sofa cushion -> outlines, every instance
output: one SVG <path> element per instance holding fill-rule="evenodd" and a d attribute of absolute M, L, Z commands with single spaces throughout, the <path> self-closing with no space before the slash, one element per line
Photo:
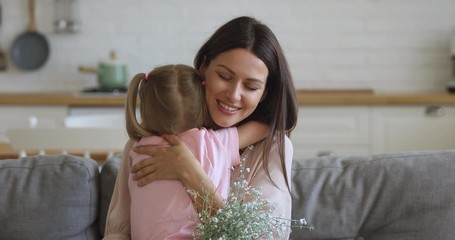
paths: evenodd
<path fill-rule="evenodd" d="M 11 160 L 0 160 L 0 239 L 79 239 L 99 239 L 99 234 L 96 222 L 98 210 L 99 182 L 99 172 L 97 163 L 93 160 L 67 155 L 48 155 L 44 156 L 34 156 Z"/>
<path fill-rule="evenodd" d="M 107 213 L 115 184 L 116 178 L 121 164 L 122 156 L 120 155 L 116 155 L 105 162 L 101 170 L 101 194 L 99 216 L 99 230 L 102 235 L 104 235 L 105 226 Z"/>
<path fill-rule="evenodd" d="M 294 229 L 291 234 L 291 239 L 338 239 L 403 240 L 454 239 L 455 233 L 455 159 L 455 151 L 439 151 L 436 152 L 393 153 L 362 157 L 325 157 L 295 160 L 293 164 L 292 176 L 293 218 L 298 219 L 304 217 L 315 226 L 315 231 L 311 232 L 298 229 Z"/>

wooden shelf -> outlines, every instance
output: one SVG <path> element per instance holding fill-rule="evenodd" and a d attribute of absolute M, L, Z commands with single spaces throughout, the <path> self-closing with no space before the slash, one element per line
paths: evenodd
<path fill-rule="evenodd" d="M 300 106 L 317 105 L 340 105 L 344 106 L 355 105 L 433 105 L 431 104 L 440 105 L 455 105 L 455 94 L 444 93 L 428 93 L 424 92 L 420 93 L 373 93 L 372 91 L 362 90 L 358 91 L 352 90 L 342 91 L 344 90 L 325 91 L 297 90 L 297 96 L 298 102 Z"/>
<path fill-rule="evenodd" d="M 445 92 L 435 93 L 422 92 L 420 93 L 375 93 L 369 89 L 349 90 L 306 90 L 302 89 L 297 91 L 297 98 L 300 106 L 311 105 L 423 105 L 433 104 L 448 105 L 455 105 L 455 94 L 450 94 Z M 0 105 L 55 105 L 95 107 L 123 107 L 125 102 L 125 94 L 116 95 L 104 94 L 89 94 L 53 92 L 49 93 L 41 92 L 43 93 L 0 93 Z"/>
<path fill-rule="evenodd" d="M 112 94 L 96 94 L 98 93 L 90 94 L 71 93 L 57 92 L 51 92 L 47 93 L 45 92 L 39 93 L 0 93 L 0 105 L 58 105 L 73 106 L 104 107 L 109 107 L 116 106 L 123 107 L 125 103 L 126 99 L 126 94 L 120 94 L 116 95 Z"/>

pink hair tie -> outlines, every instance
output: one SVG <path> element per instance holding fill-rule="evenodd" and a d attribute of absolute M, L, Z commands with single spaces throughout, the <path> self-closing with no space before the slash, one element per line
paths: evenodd
<path fill-rule="evenodd" d="M 147 72 L 143 73 L 145 74 L 145 78 L 143 79 L 148 80 L 149 73 Z"/>

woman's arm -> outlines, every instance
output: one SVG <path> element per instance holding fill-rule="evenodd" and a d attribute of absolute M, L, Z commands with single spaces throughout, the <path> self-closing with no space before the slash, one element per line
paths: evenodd
<path fill-rule="evenodd" d="M 239 149 L 242 149 L 250 145 L 260 141 L 262 140 L 269 135 L 269 132 L 270 128 L 267 124 L 256 121 L 249 121 L 237 127 L 237 129 L 239 137 Z"/>
<path fill-rule="evenodd" d="M 119 171 L 117 176 L 116 181 L 108 211 L 106 219 L 106 225 L 104 235 L 104 240 L 127 240 L 131 239 L 130 228 L 130 195 L 128 185 L 128 180 L 130 169 L 129 153 L 133 144 L 133 141 L 128 141 L 124 149 L 123 153 L 123 157 Z"/>
<path fill-rule="evenodd" d="M 145 154 L 150 156 L 150 158 L 145 159 L 131 167 L 131 172 L 133 175 L 133 180 L 136 180 L 139 186 L 144 186 L 155 180 L 180 180 L 186 189 L 189 189 L 197 193 L 197 197 L 193 200 L 198 212 L 202 212 L 202 207 L 204 203 L 204 196 L 212 195 L 212 205 L 213 213 L 224 205 L 222 197 L 220 196 L 212 182 L 191 151 L 184 142 L 174 135 L 162 135 L 170 143 L 171 147 L 157 147 L 149 145 L 138 146 L 133 149 L 138 153 Z"/>

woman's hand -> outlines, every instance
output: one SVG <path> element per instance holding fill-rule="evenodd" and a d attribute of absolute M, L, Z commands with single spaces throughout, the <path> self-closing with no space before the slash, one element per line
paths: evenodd
<path fill-rule="evenodd" d="M 137 181 L 138 186 L 144 186 L 155 180 L 180 180 L 183 182 L 188 177 L 187 174 L 193 172 L 203 171 L 201 166 L 185 143 L 176 135 L 163 135 L 162 137 L 170 143 L 171 147 L 161 147 L 149 145 L 137 146 L 133 150 L 138 153 L 149 155 L 150 157 L 139 162 L 131 167 L 131 171 L 133 174 L 133 180 Z"/>

